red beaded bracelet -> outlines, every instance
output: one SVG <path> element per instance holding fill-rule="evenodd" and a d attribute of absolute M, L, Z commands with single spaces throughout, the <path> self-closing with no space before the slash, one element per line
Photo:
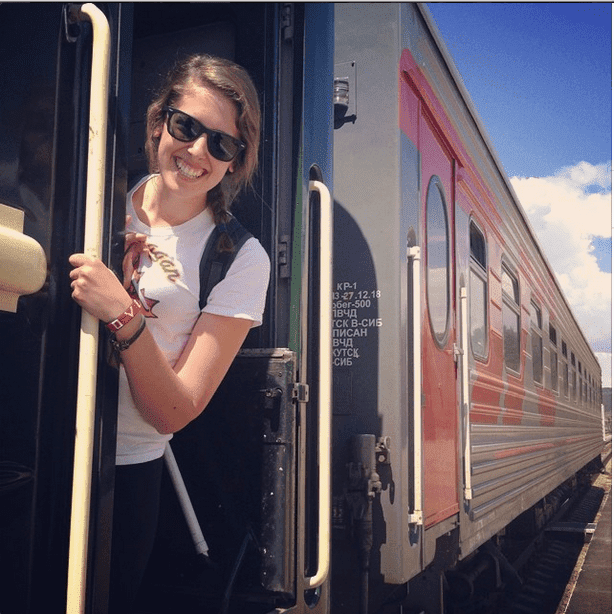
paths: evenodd
<path fill-rule="evenodd" d="M 107 329 L 111 331 L 111 332 L 115 332 L 119 330 L 129 322 L 136 316 L 141 312 L 141 306 L 138 300 L 133 299 L 130 307 L 115 319 L 107 323 L 106 324 Z"/>

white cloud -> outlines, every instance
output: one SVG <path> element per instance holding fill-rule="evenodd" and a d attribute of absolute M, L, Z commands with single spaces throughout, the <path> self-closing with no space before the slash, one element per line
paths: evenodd
<path fill-rule="evenodd" d="M 605 164 L 595 165 L 585 162 L 579 162 L 576 166 L 563 168 L 557 176 L 566 180 L 574 185 L 584 187 L 589 187 L 593 185 L 611 189 L 611 164 Z"/>
<path fill-rule="evenodd" d="M 596 355 L 599 361 L 602 371 L 602 387 L 612 387 L 612 353 L 607 353 L 597 352 Z"/>
<path fill-rule="evenodd" d="M 594 237 L 611 237 L 612 223 L 611 179 L 611 164 L 592 165 L 586 162 L 581 162 L 575 166 L 562 169 L 557 175 L 549 177 L 511 178 L 511 182 L 526 212 L 560 284 L 587 339 L 600 359 L 605 380 L 606 366 L 611 364 L 612 310 L 612 275 L 600 270 L 591 242 Z M 607 376 L 611 384 L 611 367 Z"/>

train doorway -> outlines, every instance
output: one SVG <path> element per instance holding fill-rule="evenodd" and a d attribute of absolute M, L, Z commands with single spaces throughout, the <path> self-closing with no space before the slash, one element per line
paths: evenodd
<path fill-rule="evenodd" d="M 304 540 L 296 540 L 297 531 L 306 532 L 305 510 L 298 505 L 297 476 L 306 470 L 299 464 L 297 405 L 304 409 L 310 402 L 297 386 L 303 228 L 303 204 L 309 200 L 309 168 L 317 164 L 326 183 L 331 181 L 329 142 L 332 131 L 332 60 L 330 49 L 331 8 L 284 3 L 123 3 L 94 6 L 108 24 L 110 65 L 102 260 L 115 270 L 121 270 L 126 192 L 147 171 L 142 147 L 146 104 L 159 80 L 176 58 L 193 52 L 208 53 L 233 59 L 249 71 L 261 96 L 263 119 L 259 170 L 253 186 L 239 196 L 232 211 L 272 257 L 272 277 L 262 326 L 252 331 L 206 419 L 176 438 L 175 454 L 196 511 L 200 513 L 216 567 L 213 572 L 200 567 L 174 489 L 165 485 L 163 522 L 140 608 L 163 612 L 205 601 L 217 609 L 239 598 L 242 613 L 295 603 L 307 584 Z M 82 250 L 88 142 L 88 102 L 91 77 L 92 25 L 74 18 L 80 6 L 32 4 L 2 7 L 2 72 L 7 85 L 2 99 L 0 203 L 25 215 L 24 233 L 40 243 L 49 269 L 42 291 L 20 298 L 16 312 L 0 313 L 0 333 L 3 340 L 0 455 L 2 509 L 8 511 L 0 517 L 1 559 L 15 561 L 0 598 L 0 609 L 8 614 L 33 614 L 40 611 L 63 612 L 66 608 L 78 362 L 80 310 L 70 296 L 68 255 Z M 91 498 L 84 529 L 90 536 L 85 563 L 85 612 L 106 612 L 115 453 L 117 378 L 100 344 L 95 367 L 97 382 Z M 303 122 L 323 119 L 317 130 L 303 130 Z M 314 23 L 310 41 L 306 43 L 306 23 Z M 313 82 L 306 95 L 306 77 Z"/>
<path fill-rule="evenodd" d="M 173 438 L 172 449 L 209 551 L 207 559 L 199 554 L 170 476 L 164 474 L 159 528 L 154 550 L 139 598 L 139 611 L 152 612 L 211 610 L 253 612 L 269 611 L 275 604 L 290 605 L 296 601 L 295 514 L 298 428 L 293 397 L 298 355 L 292 351 L 289 312 L 291 277 L 289 262 L 295 214 L 298 169 L 299 121 L 302 102 L 302 69 L 295 54 L 301 54 L 301 29 L 292 27 L 301 21 L 300 10 L 279 4 L 240 3 L 134 4 L 129 156 L 127 168 L 129 184 L 147 172 L 142 150 L 145 111 L 153 89 L 177 58 L 193 53 L 205 53 L 233 60 L 248 70 L 261 96 L 263 120 L 259 171 L 252 189 L 241 193 L 231 211 L 263 245 L 272 259 L 272 277 L 263 325 L 253 330 L 213 400 L 202 415 Z"/>

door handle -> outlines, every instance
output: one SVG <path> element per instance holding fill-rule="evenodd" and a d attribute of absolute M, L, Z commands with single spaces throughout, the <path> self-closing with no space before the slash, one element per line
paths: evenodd
<path fill-rule="evenodd" d="M 320 196 L 320 278 L 319 331 L 318 392 L 318 537 L 318 548 L 317 569 L 314 575 L 306 579 L 309 588 L 313 589 L 323 584 L 329 575 L 330 563 L 331 502 L 331 431 L 332 409 L 332 230 L 332 199 L 328 189 L 324 183 L 317 181 L 309 181 L 309 190 L 318 192 Z"/>
<path fill-rule="evenodd" d="M 418 245 L 407 249 L 408 261 L 412 267 L 412 295 L 413 299 L 412 308 L 412 320 L 411 325 L 413 341 L 412 347 L 413 361 L 413 397 L 412 401 L 413 413 L 413 442 L 414 458 L 413 511 L 409 516 L 409 523 L 419 526 L 423 525 L 424 519 L 422 488 L 423 471 L 422 454 L 422 438 L 423 434 L 422 421 L 422 391 L 421 348 L 421 302 L 420 298 L 421 284 L 421 250 Z"/>
<path fill-rule="evenodd" d="M 471 451 L 470 399 L 469 398 L 469 349 L 470 345 L 469 341 L 468 320 L 468 300 L 467 287 L 464 286 L 460 288 L 460 310 L 461 328 L 462 350 L 462 403 L 464 460 L 464 498 L 468 501 L 472 499 Z"/>

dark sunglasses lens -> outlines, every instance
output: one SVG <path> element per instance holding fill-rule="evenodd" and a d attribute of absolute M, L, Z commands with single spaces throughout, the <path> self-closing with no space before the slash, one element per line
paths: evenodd
<path fill-rule="evenodd" d="M 178 140 L 186 142 L 194 140 L 202 134 L 202 127 L 192 118 L 188 115 L 178 112 L 176 112 L 170 115 L 168 125 L 169 133 Z"/>
<path fill-rule="evenodd" d="M 209 150 L 212 156 L 222 161 L 231 161 L 238 153 L 238 147 L 231 137 L 219 132 L 211 132 L 208 136 L 208 141 L 207 141 Z"/>

